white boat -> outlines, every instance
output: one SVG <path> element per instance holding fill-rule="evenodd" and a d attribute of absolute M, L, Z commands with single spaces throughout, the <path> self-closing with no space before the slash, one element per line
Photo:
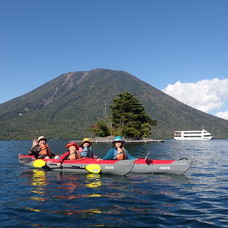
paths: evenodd
<path fill-rule="evenodd" d="M 174 134 L 174 139 L 177 140 L 211 140 L 213 137 L 209 132 L 204 129 L 200 130 L 192 131 L 175 131 Z"/>

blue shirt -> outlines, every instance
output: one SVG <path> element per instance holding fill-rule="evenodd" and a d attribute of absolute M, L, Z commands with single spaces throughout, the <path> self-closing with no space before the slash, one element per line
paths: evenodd
<path fill-rule="evenodd" d="M 81 157 L 85 157 L 92 158 L 94 157 L 94 155 L 92 151 L 92 148 L 90 147 L 85 147 L 87 146 L 81 148 L 84 150 L 80 153 L 81 155 Z"/>
<path fill-rule="evenodd" d="M 116 157 L 117 152 L 116 148 L 111 148 L 103 158 L 103 160 L 114 160 L 115 155 Z M 126 159 L 135 159 L 137 158 L 133 157 L 129 154 L 127 150 L 125 150 L 126 154 Z"/>

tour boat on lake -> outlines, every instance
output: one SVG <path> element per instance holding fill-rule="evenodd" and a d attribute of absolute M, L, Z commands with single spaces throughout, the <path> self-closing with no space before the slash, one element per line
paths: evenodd
<path fill-rule="evenodd" d="M 209 132 L 204 129 L 200 130 L 190 131 L 175 131 L 174 134 L 174 139 L 177 140 L 211 140 L 213 137 Z"/>

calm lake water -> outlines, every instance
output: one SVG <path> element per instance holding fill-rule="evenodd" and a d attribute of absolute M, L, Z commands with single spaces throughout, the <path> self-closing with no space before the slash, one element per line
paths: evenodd
<path fill-rule="evenodd" d="M 159 159 L 178 159 L 184 157 L 194 160 L 192 166 L 185 175 L 136 175 L 122 176 L 91 174 L 83 175 L 69 174 L 31 169 L 18 163 L 17 154 L 26 153 L 31 145 L 31 141 L 0 141 L 0 154 L 1 158 L 0 167 L 1 178 L 0 193 L 0 227 L 91 227 L 95 226 L 116 227 L 228 227 L 228 140 L 215 140 L 203 142 L 181 142 L 169 140 L 163 143 L 129 144 L 125 145 L 131 154 L 137 157 L 144 157 L 150 151 L 150 158 Z M 53 152 L 60 153 L 65 152 L 65 141 L 49 141 Z M 97 155 L 103 156 L 109 148 L 110 144 L 93 144 L 93 148 Z"/>

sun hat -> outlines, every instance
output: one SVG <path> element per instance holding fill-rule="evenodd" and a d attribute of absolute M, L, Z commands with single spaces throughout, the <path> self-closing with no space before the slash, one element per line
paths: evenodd
<path fill-rule="evenodd" d="M 88 138 L 84 138 L 81 144 L 80 143 L 80 147 L 81 145 L 82 147 L 85 142 L 89 143 L 90 146 L 92 143 L 90 139 Z"/>
<path fill-rule="evenodd" d="M 124 141 L 122 137 L 121 136 L 117 136 L 115 137 L 114 138 L 114 139 L 112 143 L 114 144 L 116 142 L 120 142 L 124 143 Z"/>
<path fill-rule="evenodd" d="M 37 140 L 38 142 L 42 140 L 45 140 L 47 143 L 47 139 L 43 136 L 39 136 Z"/>
<path fill-rule="evenodd" d="M 71 146 L 75 146 L 78 151 L 79 147 L 77 143 L 75 142 L 70 142 L 68 143 L 67 143 L 66 147 L 69 148 Z"/>

